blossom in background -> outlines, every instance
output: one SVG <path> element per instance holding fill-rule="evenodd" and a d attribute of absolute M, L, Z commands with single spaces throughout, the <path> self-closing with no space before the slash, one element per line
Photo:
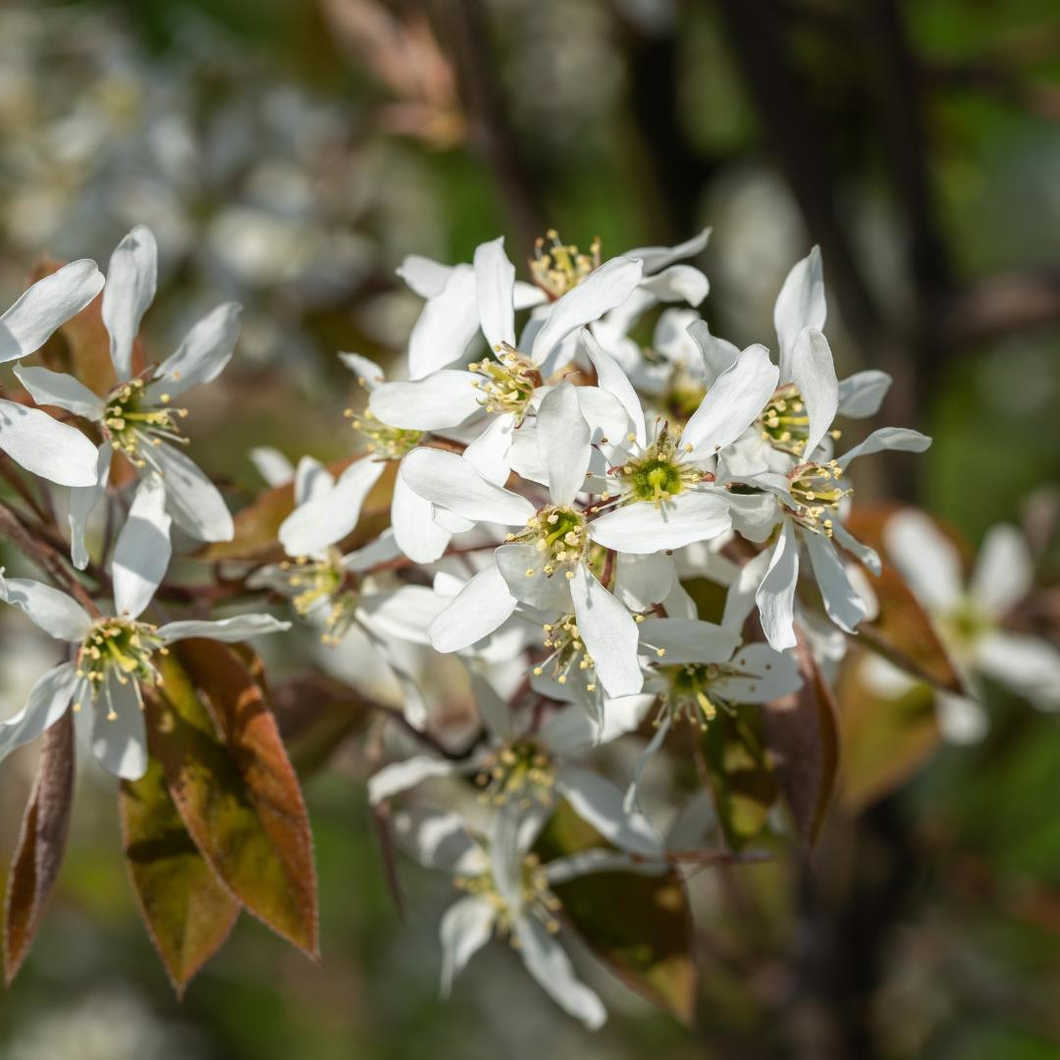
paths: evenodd
<path fill-rule="evenodd" d="M 60 326 L 87 306 L 103 287 L 104 279 L 93 260 L 80 259 L 39 280 L 24 292 L 0 317 L 0 363 L 15 361 L 38 350 Z M 0 398 L 0 448 L 27 470 L 59 485 L 82 487 L 90 485 L 96 478 L 97 454 L 95 446 L 77 429 L 57 421 L 42 411 Z"/>
<path fill-rule="evenodd" d="M 935 690 L 942 734 L 956 743 L 978 740 L 986 731 L 986 717 L 981 704 L 980 674 L 990 677 L 1044 711 L 1060 710 L 1060 651 L 1044 639 L 1005 628 L 1012 610 L 1032 590 L 1033 563 L 1023 536 L 1011 525 L 997 525 L 987 534 L 970 577 L 965 581 L 959 551 L 928 516 L 908 508 L 891 515 L 883 529 L 887 556 L 903 576 L 929 615 L 949 655 L 973 697 Z M 916 682 L 881 658 L 875 657 L 864 673 L 871 686 L 888 695 L 900 695 Z"/>
<path fill-rule="evenodd" d="M 167 652 L 168 645 L 187 638 L 202 637 L 228 643 L 291 628 L 267 614 L 249 614 L 216 621 L 182 620 L 158 626 L 141 619 L 168 567 L 170 518 L 165 510 L 166 492 L 157 474 L 142 478 L 114 550 L 113 567 L 114 613 L 95 617 L 68 594 L 32 579 L 0 577 L 0 599 L 24 612 L 33 622 L 52 637 L 76 645 L 74 659 L 50 669 L 34 687 L 23 710 L 0 725 L 0 758 L 38 736 L 63 715 L 72 702 L 75 711 L 92 708 L 91 736 L 94 755 L 107 770 L 129 780 L 140 777 L 146 768 L 147 752 L 141 684 L 157 686 L 162 679 L 153 657 Z"/>
<path fill-rule="evenodd" d="M 173 406 L 172 400 L 190 388 L 214 380 L 230 361 L 238 335 L 240 306 L 226 302 L 205 316 L 190 330 L 177 350 L 160 364 L 133 374 L 134 344 L 142 318 L 154 298 L 157 275 L 157 248 L 151 231 L 138 225 L 119 243 L 110 260 L 102 305 L 102 317 L 110 339 L 110 355 L 119 383 L 103 398 L 71 376 L 38 367 L 20 368 L 17 375 L 37 402 L 62 408 L 98 424 L 103 437 L 94 483 L 72 493 L 69 516 L 74 564 L 82 570 L 89 562 L 84 540 L 86 521 L 108 487 L 112 453 L 120 453 L 140 475 L 155 474 L 163 481 L 167 508 L 178 526 L 194 538 L 205 541 L 231 540 L 233 520 L 218 489 L 181 450 L 187 442 L 179 425 L 187 410 Z"/>
<path fill-rule="evenodd" d="M 626 855 L 604 848 L 594 848 L 542 864 L 532 849 L 548 813 L 517 814 L 503 809 L 494 816 L 488 836 L 472 835 L 459 815 L 426 809 L 398 815 L 394 821 L 398 837 L 422 865 L 453 874 L 457 888 L 467 893 L 444 914 L 440 929 L 443 952 L 441 994 L 448 997 L 453 981 L 474 954 L 496 934 L 509 938 L 531 975 L 561 1008 L 594 1030 L 606 1021 L 606 1011 L 598 996 L 578 979 L 558 939 L 560 903 L 551 886 L 594 872 L 637 869 Z M 641 871 L 659 871 L 655 865 Z"/>

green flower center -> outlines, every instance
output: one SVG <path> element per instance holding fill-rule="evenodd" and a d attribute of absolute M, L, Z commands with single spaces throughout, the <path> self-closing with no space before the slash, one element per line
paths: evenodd
<path fill-rule="evenodd" d="M 187 415 L 187 409 L 171 407 L 169 394 L 160 394 L 157 405 L 148 399 L 145 380 L 135 379 L 124 383 L 111 392 L 104 412 L 103 427 L 114 448 L 123 453 L 134 466 L 141 469 L 153 463 L 150 455 L 151 449 L 164 443 L 187 444 L 188 440 L 181 433 L 179 421 Z"/>
<path fill-rule="evenodd" d="M 295 562 L 285 561 L 279 565 L 279 571 L 285 585 L 281 591 L 290 598 L 297 613 L 303 617 L 325 606 L 329 607 L 321 642 L 331 646 L 338 644 L 355 622 L 360 595 L 350 583 L 348 574 L 342 564 L 342 558 L 337 549 L 331 548 L 324 559 L 314 560 L 301 556 Z"/>
<path fill-rule="evenodd" d="M 417 430 L 392 427 L 383 423 L 368 409 L 359 417 L 348 409 L 343 413 L 351 422 L 352 427 L 368 440 L 367 452 L 389 460 L 398 460 L 418 445 L 423 437 L 424 432 Z"/>
<path fill-rule="evenodd" d="M 704 731 L 720 709 L 733 714 L 734 707 L 712 690 L 718 679 L 731 673 L 731 669 L 722 664 L 682 664 L 657 668 L 655 672 L 667 682 L 667 688 L 661 695 L 662 712 L 668 712 L 673 722 L 684 720 Z"/>
<path fill-rule="evenodd" d="M 93 696 L 100 694 L 104 691 L 109 677 L 114 676 L 120 684 L 135 683 L 139 699 L 139 681 L 158 686 L 162 684 L 162 677 L 153 660 L 155 654 L 169 654 L 154 625 L 125 618 L 118 617 L 99 619 L 79 647 L 75 661 L 76 675 L 87 680 Z M 107 716 L 112 720 L 116 716 L 112 705 Z M 79 710 L 82 704 L 74 703 L 74 709 Z"/>
<path fill-rule="evenodd" d="M 623 503 L 648 502 L 657 507 L 702 481 L 705 473 L 684 461 L 691 449 L 690 445 L 680 446 L 680 433 L 675 437 L 670 434 L 668 423 L 664 421 L 655 440 L 641 456 L 629 459 L 622 465 L 611 470 L 619 479 Z M 634 441 L 632 434 L 628 440 Z"/>
<path fill-rule="evenodd" d="M 601 241 L 598 237 L 593 240 L 589 254 L 582 254 L 576 245 L 565 245 L 561 243 L 557 231 L 553 229 L 547 233 L 547 239 L 540 237 L 535 241 L 535 255 L 529 264 L 532 281 L 547 294 L 550 300 L 556 300 L 579 284 L 601 264 Z"/>
<path fill-rule="evenodd" d="M 529 519 L 523 533 L 505 535 L 508 542 L 533 543 L 540 555 L 541 567 L 532 566 L 526 570 L 527 577 L 534 577 L 539 570 L 547 576 L 552 576 L 558 567 L 566 567 L 566 578 L 573 578 L 574 567 L 586 557 L 588 550 L 588 540 L 586 534 L 586 519 L 581 513 L 568 506 L 545 506 Z"/>
<path fill-rule="evenodd" d="M 546 806 L 552 804 L 554 797 L 554 780 L 549 756 L 538 743 L 526 737 L 508 742 L 487 761 L 475 780 L 482 787 L 481 800 L 500 807 L 513 798 L 523 808 L 528 808 L 536 801 Z"/>

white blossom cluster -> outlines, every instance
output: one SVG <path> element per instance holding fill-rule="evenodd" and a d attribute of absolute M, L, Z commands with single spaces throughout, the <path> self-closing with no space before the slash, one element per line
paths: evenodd
<path fill-rule="evenodd" d="M 888 450 L 924 451 L 930 440 L 912 429 L 885 427 L 847 449 L 837 422 L 876 414 L 891 380 L 876 370 L 838 381 L 827 339 L 822 265 L 816 249 L 792 269 L 775 302 L 776 359 L 764 344 L 741 349 L 713 335 L 696 311 L 708 293 L 708 279 L 687 261 L 705 248 L 708 230 L 677 248 L 643 247 L 604 261 L 598 244 L 583 253 L 550 233 L 519 280 L 500 239 L 479 245 L 472 262 L 450 266 L 411 256 L 399 272 L 424 303 L 402 361 L 389 372 L 356 353 L 340 354 L 365 392 L 364 410 L 348 414 L 368 450 L 336 475 L 309 456 L 292 469 L 276 451 L 258 450 L 254 458 L 272 483 L 292 479 L 295 506 L 278 531 L 288 559 L 249 570 L 245 587 L 260 605 L 281 596 L 338 651 L 356 628 L 403 688 L 405 730 L 426 736 L 436 727 L 428 703 L 429 673 L 408 664 L 408 645 L 459 659 L 473 693 L 482 731 L 466 754 L 451 752 L 435 737 L 376 771 L 368 784 L 371 802 L 398 799 L 397 836 L 423 864 L 451 873 L 462 896 L 442 919 L 443 989 L 494 934 L 508 936 L 533 976 L 558 1004 L 592 1028 L 606 1019 L 600 997 L 577 977 L 559 938 L 564 920 L 555 888 L 581 875 L 607 871 L 668 873 L 673 850 L 707 825 L 680 814 L 664 835 L 640 799 L 642 770 L 676 726 L 698 734 L 720 715 L 794 696 L 804 682 L 798 654 L 828 670 L 876 605 L 869 577 L 881 559 L 843 527 L 853 492 L 848 472 L 854 459 Z M 0 757 L 38 735 L 73 706 L 103 767 L 134 779 L 148 766 L 142 688 L 161 683 L 157 657 L 187 636 L 232 642 L 290 627 L 264 612 L 170 621 L 154 598 L 169 569 L 171 523 L 201 543 L 230 540 L 235 528 L 222 494 L 185 454 L 178 398 L 221 374 L 236 348 L 240 307 L 225 303 L 202 318 L 168 359 L 143 365 L 134 342 L 156 291 L 157 255 L 152 232 L 140 225 L 116 247 L 105 280 L 92 262 L 77 261 L 31 287 L 0 320 L 0 360 L 26 358 L 100 293 L 117 384 L 102 397 L 74 377 L 37 366 L 15 369 L 29 396 L 81 428 L 25 404 L 0 402 L 0 448 L 35 476 L 69 488 L 69 549 L 75 571 L 107 567 L 108 598 L 93 600 L 32 579 L 0 577 L 0 596 L 69 648 L 68 658 L 41 677 L 22 712 L 0 725 Z M 561 801 L 601 837 L 598 847 L 543 860 L 536 841 Z M 934 545 L 907 549 L 907 576 L 941 606 L 957 582 L 954 565 Z M 105 540 L 94 560 L 88 516 L 108 493 L 127 495 L 126 516 L 110 555 Z M 344 552 L 371 491 L 390 490 L 389 528 Z M 651 736 L 618 784 L 597 767 L 602 749 L 636 742 L 638 730 Z M 690 588 L 706 580 L 727 591 L 719 622 L 703 620 Z M 423 800 L 441 784 L 463 792 L 479 790 L 469 813 Z M 907 526 L 891 534 L 898 544 L 932 542 L 931 535 Z M 1057 657 L 1034 656 L 1056 686 Z M 994 640 L 982 648 L 983 666 L 1005 649 Z M 111 478 L 118 461 L 132 469 L 128 485 Z M 649 350 L 634 337 L 655 319 Z"/>

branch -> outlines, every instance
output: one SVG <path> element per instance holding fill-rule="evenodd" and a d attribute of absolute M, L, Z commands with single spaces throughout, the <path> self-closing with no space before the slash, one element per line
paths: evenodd
<path fill-rule="evenodd" d="M 1042 270 L 1037 272 L 999 274 L 976 281 L 954 294 L 941 309 L 940 334 L 947 344 L 956 349 L 984 342 L 1016 332 L 1049 326 L 1060 322 L 1060 270 Z"/>

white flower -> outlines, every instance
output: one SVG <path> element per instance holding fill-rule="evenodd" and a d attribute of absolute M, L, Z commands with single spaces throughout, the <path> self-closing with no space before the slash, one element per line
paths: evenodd
<path fill-rule="evenodd" d="M 947 651 L 978 700 L 978 675 L 987 675 L 1022 696 L 1040 710 L 1060 710 L 1060 650 L 1039 637 L 1005 629 L 1010 612 L 1032 589 L 1033 563 L 1022 535 L 1011 525 L 997 525 L 987 534 L 970 577 L 965 584 L 958 550 L 924 513 L 903 509 L 892 516 L 883 527 L 887 554 L 929 614 Z M 985 717 L 977 701 L 941 691 L 940 721 L 948 738 L 958 741 L 976 740 L 985 730 Z M 904 687 L 913 683 L 906 677 Z"/>
<path fill-rule="evenodd" d="M 601 848 L 593 848 L 543 864 L 531 851 L 545 818 L 540 813 L 521 816 L 506 808 L 496 814 L 488 838 L 471 835 L 458 815 L 429 810 L 399 815 L 395 820 L 398 835 L 423 865 L 454 874 L 456 886 L 467 893 L 444 914 L 440 929 L 443 951 L 441 993 L 448 997 L 453 981 L 470 959 L 496 933 L 509 938 L 531 975 L 559 1006 L 593 1030 L 606 1021 L 606 1011 L 597 995 L 577 979 L 567 956 L 556 937 L 561 928 L 556 916 L 561 906 L 551 886 L 597 871 L 631 870 L 637 868 L 626 855 Z"/>
<path fill-rule="evenodd" d="M 23 710 L 0 725 L 0 758 L 39 735 L 62 716 L 72 702 L 75 712 L 86 706 L 93 708 L 92 745 L 96 757 L 107 770 L 129 780 L 141 776 L 146 768 L 147 754 L 141 683 L 161 684 L 160 674 L 153 660 L 156 653 L 165 654 L 169 644 L 195 636 L 236 643 L 256 635 L 289 629 L 289 625 L 264 614 L 250 614 L 217 621 L 175 621 L 159 627 L 140 619 L 165 573 L 170 555 L 169 518 L 165 510 L 165 490 L 155 474 L 142 478 L 126 521 L 116 544 L 113 562 L 114 614 L 94 618 L 68 594 L 31 579 L 5 579 L 0 570 L 0 598 L 22 611 L 49 636 L 77 645 L 74 660 L 51 669 L 36 683 Z"/>
<path fill-rule="evenodd" d="M 34 284 L 0 317 L 0 363 L 10 362 L 29 355 L 39 349 L 60 326 L 87 306 L 103 287 L 103 277 L 92 260 L 82 259 L 65 266 Z M 97 454 L 95 446 L 77 429 L 58 422 L 46 413 L 6 400 L 0 400 L 0 446 L 14 461 L 33 473 L 58 484 L 72 487 L 89 486 L 96 478 Z"/>
<path fill-rule="evenodd" d="M 122 453 L 140 474 L 157 473 L 164 482 L 166 505 L 176 524 L 194 538 L 205 541 L 231 540 L 233 520 L 218 490 L 181 449 L 186 441 L 179 428 L 186 410 L 174 407 L 171 400 L 192 387 L 214 380 L 230 361 L 239 330 L 239 305 L 225 302 L 199 321 L 189 332 L 177 350 L 162 363 L 137 376 L 132 375 L 133 346 L 143 316 L 154 298 L 157 272 L 157 247 L 149 229 L 138 225 L 119 243 L 110 260 L 101 311 L 110 339 L 110 354 L 119 382 L 107 397 L 101 398 L 72 376 L 37 367 L 20 368 L 15 372 L 36 401 L 64 409 L 99 424 L 104 440 L 92 478 L 71 495 L 70 518 L 73 561 L 82 570 L 89 560 L 84 541 L 85 523 L 108 485 L 112 451 Z"/>

